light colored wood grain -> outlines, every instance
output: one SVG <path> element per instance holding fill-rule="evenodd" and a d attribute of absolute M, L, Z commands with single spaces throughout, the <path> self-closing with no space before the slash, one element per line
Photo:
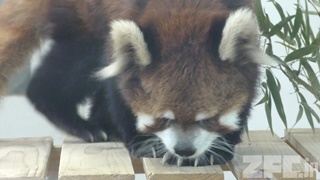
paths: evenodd
<path fill-rule="evenodd" d="M 316 179 L 315 173 L 312 167 L 289 146 L 283 141 L 279 138 L 274 141 L 270 141 L 270 138 L 277 138 L 277 136 L 272 137 L 265 137 L 267 140 L 256 141 L 244 142 L 236 146 L 235 151 L 235 158 L 231 161 L 230 165 L 232 168 L 235 175 L 238 179 L 265 179 L 269 178 L 274 179 L 284 179 L 288 178 L 297 179 Z M 265 135 L 256 135 L 262 137 L 267 134 L 261 133 Z"/>
<path fill-rule="evenodd" d="M 210 180 L 222 180 L 224 179 L 224 175 L 222 169 L 218 166 L 193 167 L 181 167 L 166 165 L 162 165 L 161 159 L 157 159 L 143 158 L 144 171 L 148 180 Z"/>
<path fill-rule="evenodd" d="M 129 154 L 126 149 L 122 143 L 76 143 L 74 144 L 64 144 L 62 148 L 60 164 L 59 171 L 59 180 L 96 180 L 115 179 L 134 180 L 134 172 Z"/>
<path fill-rule="evenodd" d="M 0 179 L 13 179 L 18 180 L 22 179 L 37 180 L 41 180 L 46 178 L 47 165 L 51 150 L 53 142 L 52 138 L 47 137 L 45 138 L 34 138 L 12 139 L 0 140 Z"/>
<path fill-rule="evenodd" d="M 296 133 L 300 133 L 307 134 L 305 133 L 309 134 L 313 134 L 313 130 L 309 128 L 299 128 L 295 129 L 291 129 L 285 130 L 285 134 L 290 133 L 288 132 Z M 319 132 L 320 134 L 320 128 L 316 129 L 314 129 L 314 132 L 318 134 Z"/>
<path fill-rule="evenodd" d="M 260 131 L 249 131 L 249 136 L 245 133 L 243 133 L 242 137 L 242 141 L 245 142 L 272 142 L 279 141 L 279 142 L 283 141 L 283 140 L 279 138 L 276 134 L 272 135 L 271 131 L 264 130 L 266 131 L 262 131 L 258 130 Z"/>
<path fill-rule="evenodd" d="M 82 139 L 79 138 L 74 136 L 68 135 L 69 136 L 65 136 L 63 140 L 63 144 L 78 144 L 83 143 L 81 144 L 88 143 Z"/>
<path fill-rule="evenodd" d="M 295 129 L 291 131 L 286 131 L 286 138 L 288 142 L 292 145 L 297 152 L 298 152 L 316 168 L 320 171 L 320 129 L 315 129 L 315 130 L 314 134 L 311 129 Z"/>
<path fill-rule="evenodd" d="M 131 157 L 132 164 L 134 169 L 134 172 L 137 174 L 143 174 L 144 172 L 142 161 L 142 159 L 140 158 Z M 63 142 L 66 144 L 73 144 L 86 143 L 85 141 L 77 137 L 76 137 L 69 135 L 65 137 L 64 138 Z"/>

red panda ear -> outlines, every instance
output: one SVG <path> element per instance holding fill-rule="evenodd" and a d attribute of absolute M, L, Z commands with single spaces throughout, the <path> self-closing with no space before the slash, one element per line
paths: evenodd
<path fill-rule="evenodd" d="M 105 79 L 110 78 L 116 76 L 122 72 L 123 72 L 129 63 L 133 63 L 139 66 L 144 67 L 151 63 L 151 56 L 148 50 L 147 42 L 145 42 L 143 33 L 135 22 L 128 20 L 116 20 L 111 23 L 110 37 L 111 39 L 111 45 L 113 52 L 112 56 L 113 62 L 95 74 L 100 79 Z M 133 53 L 135 58 L 132 58 L 132 53 Z"/>
<path fill-rule="evenodd" d="M 273 59 L 267 55 L 262 52 L 259 48 L 259 29 L 257 20 L 255 15 L 253 11 L 247 8 L 242 8 L 230 14 L 223 29 L 221 42 L 219 48 L 219 54 L 222 61 L 235 61 L 239 59 L 239 57 L 246 57 L 245 61 L 249 60 L 254 63 L 260 64 L 271 65 L 277 64 L 276 60 Z"/>

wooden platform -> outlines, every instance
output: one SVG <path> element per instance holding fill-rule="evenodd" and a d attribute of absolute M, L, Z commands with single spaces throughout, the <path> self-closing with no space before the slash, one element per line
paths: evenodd
<path fill-rule="evenodd" d="M 0 180 L 22 179 L 35 180 L 45 179 L 76 180 L 98 180 L 102 179 L 131 180 L 135 179 L 135 174 L 140 173 L 144 173 L 147 180 L 214 180 L 225 179 L 224 175 L 224 171 L 232 171 L 237 179 L 316 179 L 315 172 L 313 166 L 319 169 L 320 155 L 320 129 L 316 130 L 315 135 L 311 130 L 304 129 L 288 131 L 284 140 L 276 136 L 272 136 L 269 131 L 252 131 L 249 133 L 250 141 L 245 134 L 242 143 L 235 147 L 235 158 L 225 166 L 185 167 L 181 167 L 162 165 L 161 159 L 132 159 L 122 143 L 86 143 L 80 140 L 71 138 L 66 139 L 62 147 L 52 147 L 52 138 L 4 139 L 0 141 Z"/>

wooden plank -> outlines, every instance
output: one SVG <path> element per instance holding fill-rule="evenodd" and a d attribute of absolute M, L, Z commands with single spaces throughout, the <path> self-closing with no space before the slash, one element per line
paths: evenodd
<path fill-rule="evenodd" d="M 285 130 L 285 134 L 290 132 L 295 133 L 301 133 L 305 134 L 306 133 L 313 134 L 313 133 L 312 129 L 308 128 L 298 128 L 296 129 L 291 129 Z M 320 133 L 320 128 L 316 128 L 318 129 L 314 129 L 315 134 L 316 133 Z"/>
<path fill-rule="evenodd" d="M 292 147 L 293 146 L 295 150 L 299 153 L 316 168 L 320 171 L 320 129 L 315 129 L 315 133 L 313 133 L 312 129 L 292 129 L 294 130 L 289 131 L 291 130 L 286 131 L 286 138 Z"/>
<path fill-rule="evenodd" d="M 83 143 L 81 144 L 88 143 L 82 139 L 79 138 L 74 136 L 68 135 L 69 136 L 65 136 L 63 142 L 63 144 L 79 144 Z"/>
<path fill-rule="evenodd" d="M 122 143 L 76 143 L 72 144 L 63 144 L 62 150 L 59 171 L 59 180 L 96 180 L 115 179 L 134 180 L 134 171 L 132 166 L 131 159 L 127 150 Z"/>
<path fill-rule="evenodd" d="M 52 138 L 46 137 L 44 138 L 32 138 L 14 139 L 10 139 L 0 140 L 0 179 L 11 179 L 20 180 L 24 179 L 33 180 L 45 180 L 46 176 L 47 165 L 50 154 L 51 149 L 53 142 Z"/>
<path fill-rule="evenodd" d="M 283 140 L 279 138 L 276 134 L 272 135 L 271 131 L 270 131 L 264 130 L 266 131 L 249 131 L 249 137 L 245 132 L 242 136 L 242 141 L 245 142 L 276 142 L 274 141 L 282 142 Z"/>
<path fill-rule="evenodd" d="M 270 141 L 270 138 L 274 138 L 278 136 L 270 137 L 266 137 L 266 141 L 256 141 L 244 142 L 236 146 L 235 151 L 235 158 L 231 161 L 230 165 L 235 175 L 238 179 L 268 179 L 266 178 L 275 179 L 316 179 L 315 172 L 312 167 L 289 146 L 283 141 L 279 138 L 274 141 Z M 263 131 L 262 134 L 266 135 Z M 258 135 L 262 137 L 264 135 Z"/>
<path fill-rule="evenodd" d="M 132 164 L 134 169 L 134 172 L 137 174 L 144 174 L 143 164 L 142 163 L 142 159 L 140 158 L 131 157 Z M 74 136 L 69 135 L 65 137 L 64 138 L 63 142 L 66 144 L 73 144 L 86 143 L 85 141 L 79 138 Z"/>
<path fill-rule="evenodd" d="M 163 165 L 161 159 L 160 159 L 143 158 L 144 171 L 148 180 L 181 180 L 206 180 L 210 179 L 219 180 L 223 180 L 224 179 L 224 175 L 222 170 L 219 166 L 215 166 L 193 167 L 180 167 L 167 165 Z"/>

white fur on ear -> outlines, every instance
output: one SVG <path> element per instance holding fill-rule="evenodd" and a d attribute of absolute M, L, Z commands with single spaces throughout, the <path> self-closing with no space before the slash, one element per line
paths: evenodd
<path fill-rule="evenodd" d="M 132 60 L 129 55 L 132 53 L 128 47 L 134 52 L 136 57 L 133 62 L 143 67 L 149 65 L 151 62 L 151 56 L 148 50 L 147 45 L 144 39 L 142 32 L 136 24 L 136 23 L 130 20 L 116 20 L 111 22 L 111 26 L 110 35 L 113 51 L 113 56 L 112 54 L 113 61 L 111 64 L 96 73 L 96 76 L 100 79 L 106 79 L 117 75 L 121 73 L 126 67 L 128 63 Z"/>
<path fill-rule="evenodd" d="M 221 43 L 219 47 L 219 51 L 220 57 L 222 61 L 232 61 L 237 59 L 238 53 L 244 53 L 248 55 L 256 63 L 261 64 L 272 65 L 276 63 L 276 61 L 267 55 L 262 52 L 259 48 L 259 29 L 257 19 L 253 11 L 247 8 L 242 8 L 238 10 L 230 14 L 230 15 L 226 22 L 225 26 L 223 30 Z"/>

